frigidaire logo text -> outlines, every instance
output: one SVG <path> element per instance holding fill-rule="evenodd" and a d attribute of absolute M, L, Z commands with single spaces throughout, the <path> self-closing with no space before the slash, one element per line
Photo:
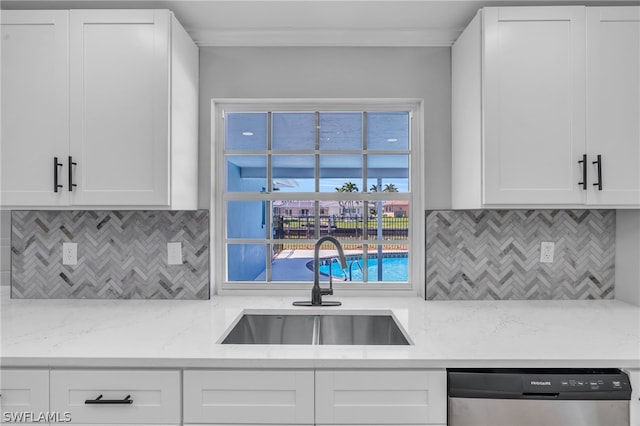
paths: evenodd
<path fill-rule="evenodd" d="M 551 386 L 551 382 L 549 381 L 530 381 L 531 385 L 542 386 Z"/>

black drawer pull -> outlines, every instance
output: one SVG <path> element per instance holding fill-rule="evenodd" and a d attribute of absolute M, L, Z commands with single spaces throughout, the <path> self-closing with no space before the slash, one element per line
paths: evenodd
<path fill-rule="evenodd" d="M 585 190 L 587 189 L 587 155 L 583 153 L 582 160 L 578 161 L 579 164 L 582 164 L 582 182 L 579 182 L 578 185 L 582 186 L 582 189 Z"/>
<path fill-rule="evenodd" d="M 58 192 L 58 188 L 62 188 L 64 186 L 60 184 L 58 184 L 58 167 L 62 167 L 63 165 L 64 164 L 58 162 L 58 157 L 54 157 L 54 170 L 53 168 L 54 174 L 54 192 Z"/>
<path fill-rule="evenodd" d="M 74 187 L 78 185 L 73 183 L 73 166 L 77 165 L 77 162 L 73 162 L 72 157 L 73 156 L 69 156 L 68 159 L 69 162 L 68 167 L 68 180 L 69 186 L 68 188 L 69 192 L 72 192 Z"/>
<path fill-rule="evenodd" d="M 124 399 L 120 400 L 116 400 L 102 399 L 104 395 L 100 394 L 96 399 L 92 400 L 85 400 L 85 404 L 132 404 L 133 402 L 130 395 L 127 395 Z"/>
<path fill-rule="evenodd" d="M 593 186 L 597 186 L 598 190 L 602 191 L 603 182 L 602 181 L 602 162 L 601 155 L 597 155 L 597 160 L 591 163 L 593 164 L 597 164 L 597 168 L 598 182 L 594 183 Z"/>

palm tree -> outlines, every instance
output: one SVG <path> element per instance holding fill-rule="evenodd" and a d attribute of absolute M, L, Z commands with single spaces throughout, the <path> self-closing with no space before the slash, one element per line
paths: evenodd
<path fill-rule="evenodd" d="M 359 190 L 358 186 L 354 183 L 350 181 L 345 183 L 344 183 L 342 187 L 341 186 L 342 191 L 339 192 L 359 192 Z"/>
<path fill-rule="evenodd" d="M 386 184 L 384 189 L 383 192 L 398 192 L 398 190 L 396 186 L 392 183 L 388 184 Z"/>
<path fill-rule="evenodd" d="M 392 183 L 388 184 L 385 184 L 385 186 L 382 192 L 399 192 L 397 187 Z M 374 184 L 370 186 L 369 192 L 378 192 L 378 186 Z"/>
<path fill-rule="evenodd" d="M 348 181 L 341 186 L 343 187 L 336 187 L 336 192 L 359 192 L 359 188 L 354 182 Z M 345 208 L 348 208 L 349 212 L 352 212 L 354 203 L 357 205 L 360 202 L 355 202 L 352 200 L 347 200 L 343 201 L 339 201 L 339 204 L 342 210 L 343 217 Z"/>

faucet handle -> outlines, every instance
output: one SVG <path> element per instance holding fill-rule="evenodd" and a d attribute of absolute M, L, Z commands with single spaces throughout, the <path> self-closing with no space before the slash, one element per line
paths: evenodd
<path fill-rule="evenodd" d="M 332 278 L 333 274 L 329 273 L 329 289 L 321 289 L 321 291 L 323 295 L 333 295 Z"/>
<path fill-rule="evenodd" d="M 321 289 L 321 294 L 324 295 L 333 295 L 333 289 L 331 288 L 327 289 Z"/>

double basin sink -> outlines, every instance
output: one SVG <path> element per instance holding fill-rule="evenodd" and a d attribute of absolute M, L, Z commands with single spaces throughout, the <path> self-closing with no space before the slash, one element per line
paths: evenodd
<path fill-rule="evenodd" d="M 300 311 L 290 310 L 288 311 L 243 313 L 238 320 L 223 337 L 221 344 L 256 344 L 275 345 L 279 344 L 296 345 L 411 345 L 410 341 L 402 328 L 390 312 L 379 312 L 373 313 L 369 311 L 352 313 L 327 312 L 311 313 Z"/>

